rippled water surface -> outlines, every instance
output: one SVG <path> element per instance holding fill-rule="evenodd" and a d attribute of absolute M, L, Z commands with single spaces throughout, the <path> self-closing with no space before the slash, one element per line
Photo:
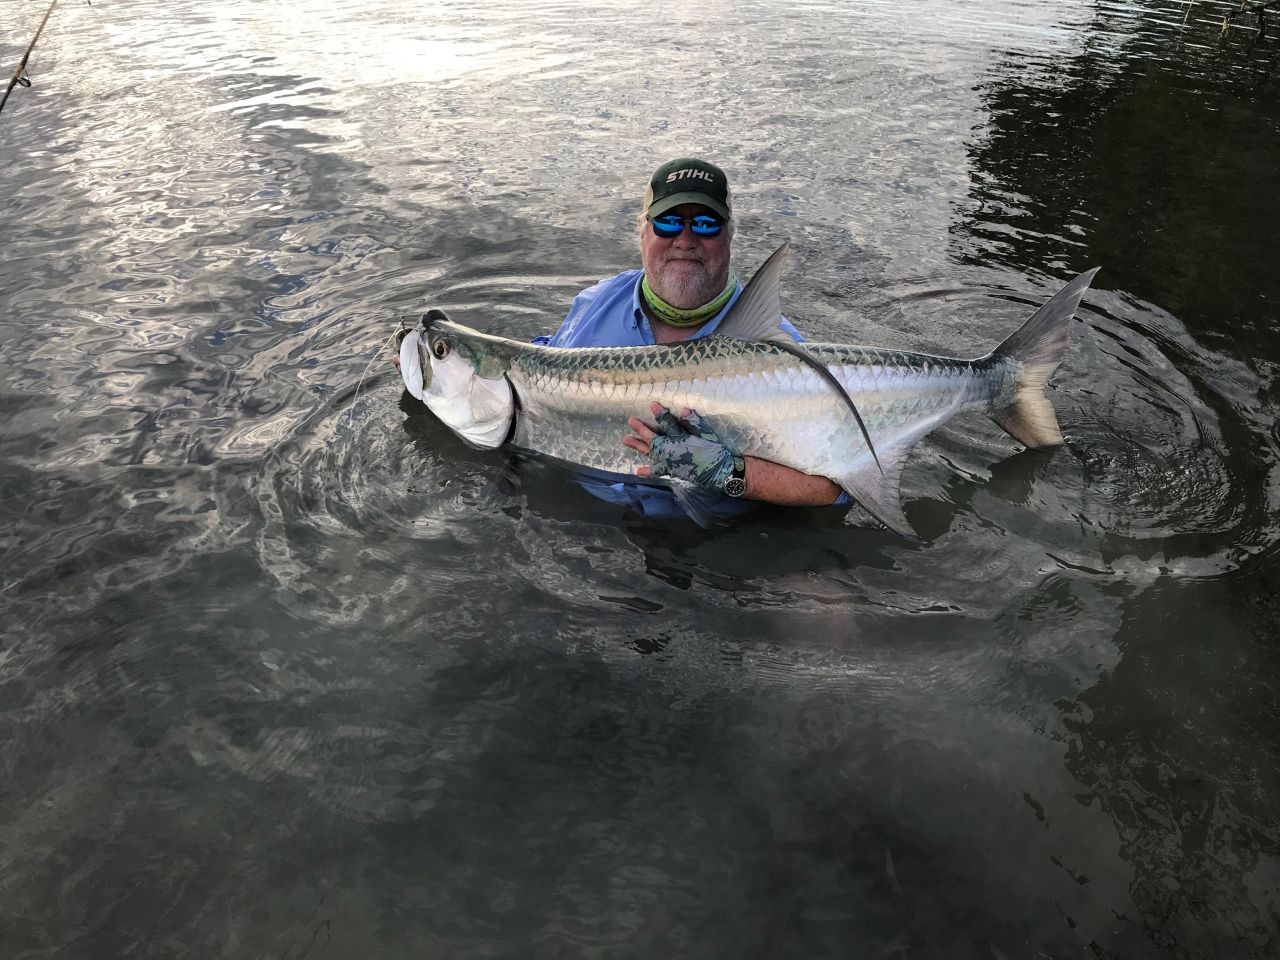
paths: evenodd
<path fill-rule="evenodd" d="M 686 3 L 101 2 L 59 5 L 0 119 L 4 256 L 0 260 L 0 957 L 708 957 L 1171 958 L 1280 956 L 1280 655 L 1276 224 L 1280 222 L 1280 41 L 1250 16 L 1222 35 L 1223 2 Z M 987 351 L 1076 271 L 1101 265 L 1051 392 L 1068 442 L 1055 454 L 1024 452 L 982 417 L 959 418 L 919 445 L 904 474 L 905 512 L 925 542 L 911 545 L 835 511 L 764 509 L 728 528 L 647 523 L 577 493 L 554 464 L 468 448 L 400 393 L 386 342 L 398 321 L 438 305 L 466 324 L 522 339 L 555 328 L 577 289 L 638 262 L 632 227 L 644 178 L 663 159 L 690 152 L 716 158 L 732 175 L 740 218 L 735 261 L 747 273 L 781 240 L 794 245 L 783 308 L 809 337 L 971 356 Z M 38 25 L 43 6 L 0 0 L 0 67 L 8 77 Z"/>

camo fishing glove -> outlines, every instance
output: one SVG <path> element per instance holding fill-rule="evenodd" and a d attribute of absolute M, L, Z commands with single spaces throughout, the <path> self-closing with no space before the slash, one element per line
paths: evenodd
<path fill-rule="evenodd" d="M 652 463 L 651 475 L 671 477 L 693 482 L 706 489 L 720 494 L 734 469 L 734 454 L 694 410 L 681 420 L 665 408 L 655 419 L 657 426 L 649 454 Z"/>

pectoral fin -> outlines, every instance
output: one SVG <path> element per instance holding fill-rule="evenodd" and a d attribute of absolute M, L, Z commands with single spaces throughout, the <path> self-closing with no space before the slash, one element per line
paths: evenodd
<path fill-rule="evenodd" d="M 711 526 L 714 518 L 712 507 L 721 497 L 694 483 L 673 478 L 666 478 L 669 486 L 677 501 L 688 516 L 703 529 Z"/>

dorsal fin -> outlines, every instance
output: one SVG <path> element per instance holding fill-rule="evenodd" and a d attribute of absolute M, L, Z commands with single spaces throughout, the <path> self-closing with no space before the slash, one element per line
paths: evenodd
<path fill-rule="evenodd" d="M 781 314 L 779 293 L 780 277 L 789 249 L 789 243 L 782 243 L 756 271 L 731 309 L 715 332 L 719 335 L 743 340 L 768 342 L 775 344 L 810 367 L 824 379 L 842 399 L 853 415 L 877 466 L 883 471 L 867 427 L 854 402 L 844 387 L 828 368 L 810 355 L 781 328 L 780 321 Z"/>
<path fill-rule="evenodd" d="M 715 331 L 718 335 L 749 341 L 777 342 L 791 339 L 780 327 L 781 314 L 779 292 L 781 274 L 789 249 L 789 243 L 784 243 L 771 254 L 750 279 L 737 301 Z"/>

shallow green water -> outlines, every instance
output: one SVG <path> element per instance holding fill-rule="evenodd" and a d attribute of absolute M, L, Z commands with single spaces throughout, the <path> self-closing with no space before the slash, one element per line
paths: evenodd
<path fill-rule="evenodd" d="M 1257 40 L 1253 21 L 1218 38 L 1224 3 L 699 3 L 661 11 L 637 4 L 175 3 L 60 5 L 0 122 L 5 257 L 0 261 L 0 598 L 0 957 L 1272 957 L 1280 954 L 1278 483 L 1276 272 L 1270 267 L 1280 213 L 1279 23 Z M 577 494 L 553 465 L 471 450 L 401 399 L 384 343 L 398 320 L 438 305 L 466 324 L 520 338 L 554 329 L 576 290 L 638 261 L 631 227 L 645 176 L 682 152 L 714 156 L 734 177 L 741 271 L 786 239 L 795 250 L 784 310 L 809 337 L 963 355 L 983 353 L 1076 271 L 1102 265 L 1052 392 L 1068 444 L 1054 455 L 1021 452 L 989 422 L 959 419 L 921 444 L 905 472 L 906 515 L 927 541 L 913 546 L 829 512 L 766 510 L 723 530 L 647 524 Z M 44 11 L 3 0 L 0 63 L 15 65 Z"/>

